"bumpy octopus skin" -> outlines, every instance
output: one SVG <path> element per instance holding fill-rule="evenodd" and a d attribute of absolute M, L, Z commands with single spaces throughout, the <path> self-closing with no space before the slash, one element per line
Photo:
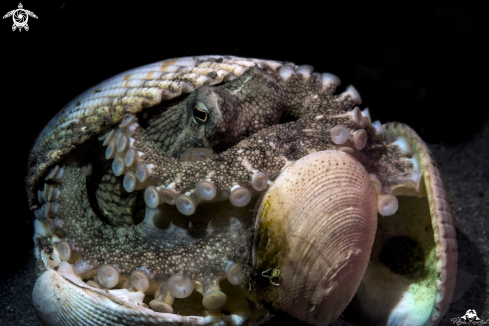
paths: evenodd
<path fill-rule="evenodd" d="M 129 287 L 132 273 L 141 269 L 145 273 L 154 302 L 149 304 L 156 311 L 169 312 L 165 295 L 168 291 L 167 278 L 179 274 L 204 296 L 212 292 L 218 302 L 223 294 L 218 284 L 229 272 L 232 267 L 243 268 L 245 277 L 238 284 L 253 278 L 251 248 L 253 241 L 253 222 L 249 215 L 266 189 L 287 166 L 308 154 L 328 150 L 342 150 L 359 161 L 373 178 L 379 202 L 386 201 L 393 206 L 391 193 L 402 194 L 419 193 L 422 174 L 409 146 L 402 138 L 386 140 L 384 125 L 371 122 L 368 110 L 359 111 L 360 96 L 352 86 L 339 95 L 333 94 L 340 81 L 334 75 L 313 73 L 312 67 L 257 60 L 212 56 L 165 61 L 114 77 L 112 81 L 96 86 L 72 101 L 43 131 L 31 154 L 27 182 L 31 205 L 38 219 L 60 239 L 58 243 L 46 242 L 38 235 L 38 259 L 42 250 L 69 250 L 68 262 L 76 275 L 102 288 Z M 210 298 L 207 307 L 181 306 L 197 315 L 206 315 L 201 311 L 214 309 Z M 107 273 L 117 273 L 117 281 L 99 276 L 105 265 Z M 131 99 L 129 95 L 131 85 L 141 93 Z M 171 79 L 155 78 L 166 74 L 175 74 Z M 39 272 L 45 270 L 39 258 Z M 163 89 L 158 95 L 151 87 Z M 117 92 L 126 86 L 124 93 Z"/>

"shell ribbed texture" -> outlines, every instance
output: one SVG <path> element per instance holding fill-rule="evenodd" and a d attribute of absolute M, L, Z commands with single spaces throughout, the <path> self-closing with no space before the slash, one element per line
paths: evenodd
<path fill-rule="evenodd" d="M 376 198 L 367 173 L 361 164 L 348 154 L 338 151 L 325 151 L 311 154 L 299 160 L 287 168 L 275 181 L 262 202 L 269 207 L 266 213 L 262 214 L 260 223 L 282 225 L 279 232 L 287 238 L 284 249 L 280 254 L 284 256 L 280 264 L 281 277 L 279 289 L 280 296 L 279 301 L 280 309 L 300 319 L 316 325 L 327 325 L 338 317 L 353 297 L 367 267 L 375 234 L 377 217 Z M 314 243 L 307 239 L 315 239 Z"/>
<path fill-rule="evenodd" d="M 85 291 L 81 288 L 71 284 L 59 274 L 53 270 L 49 270 L 42 274 L 36 282 L 33 293 L 33 300 L 35 307 L 43 321 L 50 325 L 116 325 L 120 325 L 137 322 L 143 325 L 154 325 L 165 323 L 165 319 L 151 316 L 147 313 L 119 305 L 107 298 L 96 292 L 91 290 Z"/>
<path fill-rule="evenodd" d="M 33 292 L 33 302 L 39 317 L 45 324 L 55 326 L 77 325 L 96 326 L 149 325 L 167 326 L 174 325 L 190 326 L 205 325 L 241 325 L 244 320 L 240 316 L 230 315 L 222 317 L 210 315 L 206 317 L 196 316 L 185 316 L 159 313 L 127 301 L 126 305 L 112 294 L 106 294 L 104 290 L 89 288 L 73 276 L 67 279 L 54 270 L 46 270 L 37 280 Z M 246 325 L 257 325 L 270 318 L 269 314 L 258 318 L 252 318 L 246 321 Z"/>

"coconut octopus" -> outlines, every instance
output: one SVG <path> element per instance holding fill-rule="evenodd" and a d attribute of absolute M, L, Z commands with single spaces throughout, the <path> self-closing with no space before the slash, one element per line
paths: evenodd
<path fill-rule="evenodd" d="M 27 184 L 30 203 L 36 217 L 34 241 L 38 275 L 32 297 L 40 321 L 48 325 L 257 325 L 267 320 L 278 310 L 314 325 L 328 325 L 348 307 L 348 313 L 358 314 L 367 325 L 436 325 L 445 314 L 453 294 L 457 265 L 457 246 L 450 208 L 441 177 L 429 149 L 413 130 L 404 124 L 372 122 L 368 109 L 360 110 L 361 98 L 353 86 L 335 95 L 340 78 L 328 73 L 316 73 L 311 66 L 274 61 L 223 56 L 199 56 L 165 60 L 125 72 L 92 87 L 66 105 L 40 133 L 30 156 Z"/>

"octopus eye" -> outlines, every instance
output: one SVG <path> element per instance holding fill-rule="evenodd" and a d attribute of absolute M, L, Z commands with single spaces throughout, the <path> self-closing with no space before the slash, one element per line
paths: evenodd
<path fill-rule="evenodd" d="M 203 104 L 199 103 L 198 103 L 194 105 L 192 113 L 193 120 L 197 125 L 201 125 L 207 122 L 208 118 L 208 114 L 207 110 Z"/>

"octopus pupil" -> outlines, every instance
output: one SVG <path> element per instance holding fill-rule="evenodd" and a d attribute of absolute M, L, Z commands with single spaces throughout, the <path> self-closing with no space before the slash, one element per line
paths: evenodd
<path fill-rule="evenodd" d="M 193 114 L 194 120 L 195 118 L 196 123 L 201 124 L 205 123 L 207 120 L 207 112 L 204 111 L 200 109 L 196 106 L 194 106 Z"/>

